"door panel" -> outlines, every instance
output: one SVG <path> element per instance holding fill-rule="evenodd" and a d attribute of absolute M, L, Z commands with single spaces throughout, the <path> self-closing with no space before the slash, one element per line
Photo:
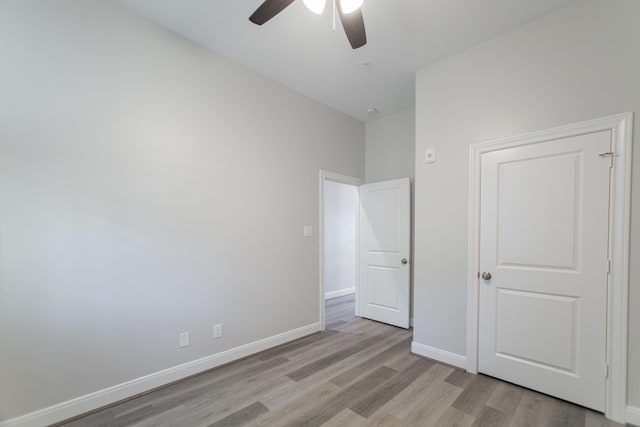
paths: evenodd
<path fill-rule="evenodd" d="M 611 150 L 611 133 L 606 131 L 484 153 L 481 160 L 480 271 L 492 273 L 490 280 L 479 279 L 479 371 L 532 388 L 600 411 L 604 410 L 606 347 L 606 296 L 608 273 L 608 216 L 610 159 L 597 156 Z"/>
<path fill-rule="evenodd" d="M 394 268 L 374 266 L 369 266 L 368 275 L 368 294 L 369 305 L 388 309 L 399 310 L 398 292 L 395 285 L 401 280 L 401 273 L 399 268 Z"/>
<path fill-rule="evenodd" d="M 580 175 L 581 153 L 568 153 L 499 164 L 498 190 L 499 194 L 498 265 L 527 266 L 533 268 L 575 268 L 577 242 L 575 241 L 580 224 L 578 214 L 580 184 L 576 178 Z M 542 209 L 550 205 L 554 209 Z M 525 246 L 521 242 L 530 242 Z"/>
<path fill-rule="evenodd" d="M 497 319 L 496 346 L 496 354 L 524 362 L 558 368 L 571 372 L 575 372 L 575 345 L 577 341 L 576 319 L 578 308 L 578 298 L 501 289 L 497 289 L 496 315 Z M 545 342 L 545 346 L 531 346 L 532 342 Z"/>
<path fill-rule="evenodd" d="M 367 249 L 371 252 L 378 252 L 382 255 L 387 254 L 398 254 L 400 247 L 400 234 L 397 226 L 399 219 L 399 193 L 398 188 L 384 188 L 377 190 L 370 188 L 364 188 L 367 193 L 367 218 L 369 223 L 368 242 Z"/>
<path fill-rule="evenodd" d="M 409 328 L 409 302 L 410 294 L 409 290 L 410 226 L 410 183 L 408 178 L 362 185 L 360 185 L 360 279 L 359 300 L 361 316 L 405 328 Z M 402 263 L 403 258 L 407 263 Z"/>

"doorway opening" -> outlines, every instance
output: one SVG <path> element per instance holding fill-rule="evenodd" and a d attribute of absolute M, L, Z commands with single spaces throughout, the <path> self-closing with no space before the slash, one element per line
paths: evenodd
<path fill-rule="evenodd" d="M 362 183 L 361 179 L 320 170 L 320 290 L 320 311 L 321 329 L 325 331 L 327 320 L 325 318 L 326 306 L 330 304 L 341 304 L 340 315 L 347 317 L 357 315 L 357 290 L 359 278 L 358 265 L 358 235 L 359 195 L 358 186 Z M 342 320 L 331 318 L 329 322 L 338 322 Z"/>

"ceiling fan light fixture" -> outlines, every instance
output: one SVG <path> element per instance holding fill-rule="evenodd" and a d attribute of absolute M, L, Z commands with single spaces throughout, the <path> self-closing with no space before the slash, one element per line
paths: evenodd
<path fill-rule="evenodd" d="M 336 11 L 339 12 L 339 17 L 345 32 L 345 34 L 352 48 L 357 49 L 365 45 L 367 41 L 364 22 L 362 14 L 358 8 L 363 4 L 363 0 L 332 0 L 333 18 L 333 29 L 336 30 Z M 249 18 L 249 21 L 257 25 L 262 25 L 270 20 L 292 4 L 296 0 L 264 0 Z M 327 2 L 326 0 L 302 0 L 306 7 L 316 14 L 322 14 Z M 345 10 L 350 11 L 350 15 L 345 15 Z"/>
<path fill-rule="evenodd" d="M 322 14 L 326 4 L 326 0 L 303 0 L 304 3 L 307 8 L 314 13 L 318 14 Z"/>
<path fill-rule="evenodd" d="M 340 4 L 343 14 L 349 14 L 356 11 L 357 10 L 363 5 L 364 0 L 341 0 Z"/>

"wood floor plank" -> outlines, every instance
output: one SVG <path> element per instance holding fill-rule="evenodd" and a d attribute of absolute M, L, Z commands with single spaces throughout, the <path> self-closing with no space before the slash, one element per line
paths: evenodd
<path fill-rule="evenodd" d="M 447 410 L 451 405 L 462 393 L 462 389 L 444 381 L 440 381 L 425 390 L 428 392 L 421 396 L 417 396 L 414 402 L 410 405 L 411 411 L 402 419 L 403 425 L 410 426 L 420 426 L 436 424 L 444 415 Z"/>
<path fill-rule="evenodd" d="M 452 407 L 448 407 L 442 416 L 432 427 L 468 427 L 472 426 L 476 418 L 457 409 Z"/>
<path fill-rule="evenodd" d="M 274 383 L 286 381 L 285 377 L 279 376 L 271 382 L 262 381 L 252 387 L 251 379 L 245 379 L 230 387 L 205 391 L 200 394 L 190 395 L 188 399 L 180 399 L 180 406 L 163 403 L 154 407 L 153 415 L 147 421 L 139 424 L 140 427 L 147 426 L 206 425 L 232 414 L 256 402 L 255 395 L 265 388 L 272 387 Z"/>
<path fill-rule="evenodd" d="M 355 316 L 355 312 L 354 307 L 349 301 L 344 301 L 339 303 L 335 303 L 329 306 L 332 313 L 327 317 L 333 318 L 337 318 L 342 317 L 347 318 L 350 316 Z"/>
<path fill-rule="evenodd" d="M 321 387 L 327 387 L 337 391 L 339 388 L 333 384 L 329 383 L 307 382 L 302 382 L 298 383 L 286 377 L 288 381 L 288 384 L 269 390 L 261 396 L 261 401 L 272 411 L 274 411 L 294 405 L 297 399 Z"/>
<path fill-rule="evenodd" d="M 230 387 L 244 379 L 265 371 L 273 367 L 281 365 L 287 362 L 287 358 L 277 358 L 267 361 L 262 361 L 254 357 L 242 360 L 238 364 L 227 365 L 211 372 L 174 384 L 119 405 L 113 408 L 114 415 L 119 416 L 136 408 L 143 407 L 148 404 L 152 404 L 157 412 L 161 412 L 179 406 L 212 390 L 223 393 Z"/>
<path fill-rule="evenodd" d="M 383 406 L 378 412 L 382 412 L 392 414 L 400 419 L 407 417 L 410 413 L 414 412 L 420 407 L 428 407 L 430 402 L 436 398 L 441 399 L 445 397 L 449 399 L 447 406 L 449 406 L 457 397 L 462 392 L 461 388 L 449 384 L 441 385 L 445 377 L 451 372 L 451 368 L 440 364 L 435 364 L 426 373 L 419 377 L 406 388 L 399 393 L 390 401 Z"/>
<path fill-rule="evenodd" d="M 346 333 L 340 333 L 337 335 L 333 336 L 326 340 L 320 341 L 307 346 L 290 350 L 282 355 L 293 361 L 302 360 L 307 362 L 324 357 L 329 353 L 341 350 L 348 345 L 356 341 L 366 338 L 369 334 L 356 333 L 358 334 Z"/>
<path fill-rule="evenodd" d="M 249 378 L 240 382 L 233 386 L 234 389 L 221 400 L 215 395 L 209 400 L 216 401 L 208 405 L 217 411 L 225 414 L 231 412 L 234 408 L 231 404 L 246 404 L 248 401 L 259 400 L 271 409 L 274 407 L 274 403 L 279 397 L 281 402 L 290 402 L 293 396 L 298 395 L 316 386 L 317 382 L 312 376 L 308 378 L 309 382 L 307 387 L 301 387 L 285 376 L 290 371 L 298 368 L 306 361 L 298 360 L 271 369 L 254 377 Z M 382 340 L 371 347 L 374 349 L 378 346 L 384 345 L 386 341 L 392 344 L 396 342 L 397 338 L 392 338 Z M 342 366 L 339 362 L 327 369 L 330 370 L 338 369 Z M 347 359 L 340 363 L 356 363 Z"/>
<path fill-rule="evenodd" d="M 334 321 L 330 322 L 332 323 L 327 323 L 325 326 L 326 330 L 335 330 L 333 329 L 347 324 L 348 324 L 348 321 L 344 320 L 338 320 Z"/>
<path fill-rule="evenodd" d="M 383 332 L 371 322 L 364 322 L 356 325 L 351 324 L 325 340 L 314 342 L 307 346 L 290 350 L 281 355 L 291 360 L 305 359 L 309 360 L 321 358 L 332 352 L 340 350 L 358 341 L 369 338 L 374 334 Z"/>
<path fill-rule="evenodd" d="M 294 341 L 265 351 L 259 354 L 259 360 L 267 360 L 278 356 L 282 356 L 288 352 L 293 350 L 302 348 L 306 346 L 314 344 L 318 345 L 326 341 L 333 336 L 337 335 L 340 332 L 330 329 L 320 333 L 316 333 Z"/>
<path fill-rule="evenodd" d="M 319 358 L 326 354 L 325 350 L 334 348 L 337 349 L 342 347 L 347 343 L 352 342 L 359 339 L 363 339 L 371 334 L 366 330 L 359 330 L 355 331 L 337 331 L 337 333 L 333 331 L 328 331 L 322 332 L 316 340 L 311 341 L 305 345 L 299 346 L 292 346 L 281 353 L 280 356 L 286 357 L 291 360 L 306 359 L 314 356 L 314 353 Z"/>
<path fill-rule="evenodd" d="M 198 425 L 196 424 L 206 425 L 206 422 L 198 422 L 202 420 L 202 415 L 198 414 L 196 420 L 194 414 L 188 412 L 184 406 L 176 406 L 163 412 L 155 412 L 147 417 L 129 425 L 133 427 L 167 427 L 179 424 Z M 93 424 L 94 426 L 98 425 L 104 427 L 113 427 L 109 424 L 103 425 L 97 424 Z M 207 414 L 205 415 L 209 416 L 212 414 Z"/>
<path fill-rule="evenodd" d="M 516 427 L 527 427 L 531 426 L 550 427 L 573 427 L 584 426 L 585 422 L 585 409 L 557 399 L 529 390 L 525 390 L 523 396 L 513 417 L 510 425 Z"/>
<path fill-rule="evenodd" d="M 431 360 L 420 356 L 418 356 L 409 352 L 405 352 L 397 355 L 397 356 L 392 358 L 387 362 L 384 365 L 396 370 L 400 371 L 405 369 L 417 360 Z"/>
<path fill-rule="evenodd" d="M 547 413 L 550 426 L 583 427 L 585 422 L 585 409 L 567 402 L 547 396 L 545 396 L 546 404 L 546 408 L 550 408 Z"/>
<path fill-rule="evenodd" d="M 298 382 L 298 384 L 310 384 L 320 382 L 339 375 L 356 366 L 361 363 L 363 358 L 368 354 L 374 354 L 384 349 L 389 348 L 403 339 L 405 335 L 399 334 L 395 334 L 376 342 L 365 350 L 354 354 L 322 370 L 317 372 Z"/>
<path fill-rule="evenodd" d="M 473 427 L 503 427 L 508 426 L 511 420 L 511 416 L 503 412 L 488 406 L 485 406 L 480 413 L 473 424 Z"/>
<path fill-rule="evenodd" d="M 382 366 L 370 374 L 353 384 L 349 386 L 324 402 L 315 405 L 298 419 L 290 423 L 284 425 L 290 427 L 296 427 L 300 426 L 309 427 L 319 426 L 326 422 L 343 410 L 349 407 L 356 400 L 365 393 L 373 389 L 387 380 L 398 372 L 388 367 Z"/>
<path fill-rule="evenodd" d="M 320 383 L 328 378 L 334 377 L 354 367 L 362 362 L 362 353 L 357 353 L 332 365 L 321 371 L 317 372 L 298 382 L 290 380 L 291 383 L 277 390 L 273 390 L 268 396 L 261 396 L 260 399 L 265 405 L 271 409 L 278 408 L 282 405 L 290 405 L 291 397 L 299 395 L 313 389 Z M 405 334 L 399 334 L 381 340 L 372 345 L 368 350 L 374 354 L 377 352 L 390 347 L 404 339 Z"/>
<path fill-rule="evenodd" d="M 538 394 L 532 391 L 527 390 L 523 392 L 523 396 L 513 417 L 511 422 L 511 426 L 516 427 L 522 426 L 523 427 L 544 427 L 543 423 L 544 421 L 540 416 L 543 406 Z"/>
<path fill-rule="evenodd" d="M 336 312 L 335 312 L 331 315 L 325 318 L 325 323 L 330 323 L 341 320 L 344 321 L 348 322 L 355 317 L 354 313 L 351 310 L 343 308 L 338 308 Z"/>
<path fill-rule="evenodd" d="M 411 336 L 390 347 L 378 353 L 361 363 L 341 374 L 332 378 L 330 381 L 339 386 L 344 386 L 350 383 L 383 364 L 392 358 L 397 356 L 402 353 L 406 354 L 410 348 Z"/>
<path fill-rule="evenodd" d="M 486 405 L 509 415 L 513 415 L 515 412 L 524 394 L 524 390 L 523 388 L 507 383 L 499 382 L 486 403 Z"/>
<path fill-rule="evenodd" d="M 395 416 L 388 413 L 382 412 L 377 412 L 369 418 L 362 421 L 353 427 L 383 427 L 400 426 L 404 426 L 400 419 Z"/>
<path fill-rule="evenodd" d="M 270 369 L 287 363 L 289 360 L 283 357 L 279 357 L 254 365 L 248 366 L 234 373 L 234 375 L 221 378 L 219 380 L 210 383 L 200 384 L 196 387 L 190 387 L 188 383 L 182 383 L 186 387 L 181 392 L 170 395 L 163 395 L 154 400 L 150 400 L 154 413 L 165 412 L 175 407 L 182 406 L 194 406 L 193 402 L 200 403 L 214 402 L 219 404 L 224 395 L 230 393 L 234 385 L 244 380 Z M 192 405 L 187 405 L 190 401 Z M 213 409 L 208 410 L 210 413 Z"/>
<path fill-rule="evenodd" d="M 56 427 L 62 425 L 66 427 L 86 427 L 98 425 L 108 425 L 114 418 L 112 409 L 108 407 L 108 409 L 93 413 L 88 416 L 83 417 L 71 420 L 65 423 L 54 424 L 52 427 Z"/>
<path fill-rule="evenodd" d="M 209 425 L 209 427 L 234 427 L 245 424 L 253 420 L 269 410 L 260 402 L 256 402 L 224 418 Z"/>
<path fill-rule="evenodd" d="M 132 411 L 122 415 L 116 418 L 108 424 L 113 427 L 120 426 L 125 426 L 130 425 L 151 415 L 154 411 L 153 405 L 147 405 L 143 407 Z"/>
<path fill-rule="evenodd" d="M 433 366 L 435 362 L 425 359 L 420 359 L 415 361 L 405 369 L 382 384 L 370 392 L 356 403 L 349 407 L 351 410 L 365 418 L 369 417 L 385 404 L 391 400 L 399 393 Z"/>
<path fill-rule="evenodd" d="M 295 381 L 299 381 L 319 371 L 324 369 L 333 364 L 350 356 L 366 349 L 375 343 L 389 336 L 394 331 L 384 331 L 382 332 L 355 343 L 340 350 L 323 357 L 308 364 L 299 369 L 288 374 L 288 377 Z"/>
<path fill-rule="evenodd" d="M 290 372 L 297 370 L 309 363 L 309 359 L 313 360 L 313 357 L 309 356 L 304 359 L 293 360 L 286 363 L 260 373 L 235 384 L 232 388 L 240 389 L 240 392 L 248 396 L 254 396 L 255 400 L 259 400 L 267 406 L 272 408 L 272 404 L 267 404 L 264 398 L 270 394 L 277 393 L 279 389 L 285 390 L 290 389 L 305 390 L 297 385 L 299 384 L 287 377 Z M 290 393 L 286 392 L 287 396 L 291 397 Z M 321 351 L 318 355 L 322 355 Z"/>
<path fill-rule="evenodd" d="M 281 386 L 290 382 L 286 377 L 279 375 L 272 378 L 265 376 L 265 378 L 256 377 L 243 382 L 236 385 L 227 392 L 219 393 L 208 393 L 185 403 L 186 410 L 196 413 L 198 412 L 204 415 L 211 414 L 210 418 L 214 421 L 221 419 L 259 400 L 270 390 Z"/>
<path fill-rule="evenodd" d="M 335 416 L 320 426 L 324 427 L 338 427 L 353 426 L 360 425 L 365 419 L 359 415 L 347 408 L 341 411 Z"/>
<path fill-rule="evenodd" d="M 324 382 L 307 391 L 295 395 L 287 404 L 277 405 L 270 408 L 270 411 L 257 419 L 256 425 L 261 426 L 270 426 L 285 425 L 301 418 L 304 413 L 310 409 L 310 405 L 326 401 L 331 397 L 336 395 L 340 390 L 337 386 L 328 382 Z"/>
<path fill-rule="evenodd" d="M 469 384 L 452 405 L 454 407 L 470 415 L 477 417 L 483 409 L 487 400 L 493 392 L 499 382 L 492 378 L 482 375 L 476 375 Z"/>
<path fill-rule="evenodd" d="M 587 409 L 585 412 L 585 422 L 584 427 L 624 427 L 626 424 L 621 424 L 605 418 L 603 414 L 592 411 Z"/>
<path fill-rule="evenodd" d="M 475 375 L 459 369 L 456 369 L 444 380 L 454 385 L 464 388 L 466 388 L 473 379 Z"/>

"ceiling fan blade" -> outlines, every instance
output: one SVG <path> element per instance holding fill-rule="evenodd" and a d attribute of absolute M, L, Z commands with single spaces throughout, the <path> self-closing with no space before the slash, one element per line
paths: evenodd
<path fill-rule="evenodd" d="M 361 47 L 367 43 L 366 35 L 363 16 L 361 10 L 359 9 L 349 14 L 344 14 L 342 11 L 341 0 L 337 0 L 337 8 L 347 37 L 353 49 Z"/>
<path fill-rule="evenodd" d="M 260 25 L 264 24 L 275 16 L 291 4 L 295 0 L 265 0 L 255 11 L 250 17 L 249 20 L 255 24 Z"/>

